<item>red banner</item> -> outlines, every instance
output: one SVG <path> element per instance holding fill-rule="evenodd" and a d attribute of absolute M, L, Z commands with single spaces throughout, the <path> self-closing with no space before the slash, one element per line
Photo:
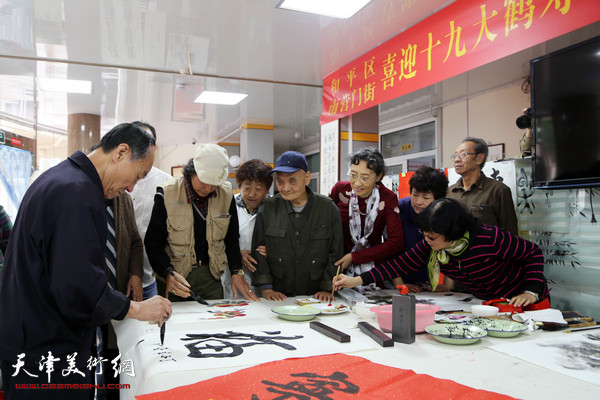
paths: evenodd
<path fill-rule="evenodd" d="M 303 358 L 287 359 L 258 365 L 227 375 L 157 393 L 135 396 L 139 400 L 199 400 L 252 399 L 256 400 L 273 399 L 326 399 L 331 400 L 354 399 L 412 399 L 433 400 L 444 399 L 467 400 L 507 400 L 513 397 L 465 386 L 449 380 L 441 379 L 407 370 L 395 368 L 373 363 L 363 358 L 341 354 Z"/>
<path fill-rule="evenodd" d="M 600 20 L 600 0 L 458 0 L 435 14 L 325 77 L 323 81 L 323 93 L 321 125 L 377 105 L 496 60 Z"/>

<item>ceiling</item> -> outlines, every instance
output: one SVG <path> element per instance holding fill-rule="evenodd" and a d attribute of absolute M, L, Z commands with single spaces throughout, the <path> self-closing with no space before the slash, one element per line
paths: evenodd
<path fill-rule="evenodd" d="M 275 153 L 316 140 L 320 131 L 321 87 L 322 77 L 452 2 L 447 0 L 374 0 L 349 20 L 340 20 L 276 8 L 278 0 L 0 0 L 0 118 L 31 122 L 59 134 L 66 132 L 68 113 L 91 113 L 101 115 L 103 133 L 119 122 L 142 119 L 157 127 L 159 145 L 173 145 L 196 142 L 238 142 L 242 122 L 274 124 Z M 42 92 L 37 89 L 35 76 L 89 80 L 93 82 L 92 95 Z M 199 105 L 191 102 L 204 89 L 248 93 L 246 100 L 235 106 Z"/>

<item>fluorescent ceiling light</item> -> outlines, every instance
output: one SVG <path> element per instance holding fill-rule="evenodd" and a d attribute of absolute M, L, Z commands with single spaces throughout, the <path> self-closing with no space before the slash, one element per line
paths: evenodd
<path fill-rule="evenodd" d="M 336 18 L 346 19 L 352 17 L 357 12 L 370 2 L 370 0 L 284 0 L 276 7 L 292 10 L 310 13 Z"/>
<path fill-rule="evenodd" d="M 43 91 L 54 92 L 73 93 L 88 94 L 92 94 L 92 82 L 83 80 L 56 79 L 52 78 L 37 78 L 39 89 Z"/>
<path fill-rule="evenodd" d="M 247 97 L 247 94 L 237 93 L 217 92 L 204 90 L 194 101 L 194 103 L 222 104 L 223 105 L 233 105 L 237 104 L 245 98 Z"/>

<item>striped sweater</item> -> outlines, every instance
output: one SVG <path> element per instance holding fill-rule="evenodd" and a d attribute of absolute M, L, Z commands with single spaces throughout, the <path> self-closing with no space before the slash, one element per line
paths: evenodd
<path fill-rule="evenodd" d="M 543 274 L 544 258 L 539 246 L 532 242 L 521 238 L 497 227 L 478 223 L 470 233 L 469 247 L 457 257 L 451 256 L 448 264 L 440 264 L 441 272 L 462 285 L 471 293 L 481 299 L 490 299 L 509 298 L 529 290 L 539 294 L 540 298 L 548 296 L 549 292 L 546 280 Z M 387 280 L 427 267 L 431 247 L 423 240 L 407 251 L 362 274 L 363 284 Z"/>

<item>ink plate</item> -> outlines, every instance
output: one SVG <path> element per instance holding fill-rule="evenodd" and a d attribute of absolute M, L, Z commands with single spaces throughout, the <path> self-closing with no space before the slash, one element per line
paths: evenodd
<path fill-rule="evenodd" d="M 272 308 L 272 312 L 276 313 L 281 318 L 286 320 L 295 321 L 305 321 L 313 319 L 317 315 L 321 313 L 321 310 L 315 308 L 303 306 L 293 305 L 286 305 L 282 306 L 279 306 Z"/>
<path fill-rule="evenodd" d="M 521 323 L 499 319 L 481 318 L 474 318 L 468 323 L 481 328 L 487 330 L 489 336 L 494 337 L 499 337 L 503 338 L 516 336 L 527 330 L 527 326 Z"/>
<path fill-rule="evenodd" d="M 319 304 L 313 304 L 306 307 L 314 308 L 321 311 L 321 315 L 328 315 L 341 314 L 349 311 L 349 307 L 343 304 L 328 304 L 323 303 Z"/>
<path fill-rule="evenodd" d="M 433 336 L 437 340 L 443 343 L 459 345 L 471 344 L 476 342 L 489 334 L 485 329 L 473 325 L 455 324 L 435 324 L 425 327 L 425 331 Z"/>

